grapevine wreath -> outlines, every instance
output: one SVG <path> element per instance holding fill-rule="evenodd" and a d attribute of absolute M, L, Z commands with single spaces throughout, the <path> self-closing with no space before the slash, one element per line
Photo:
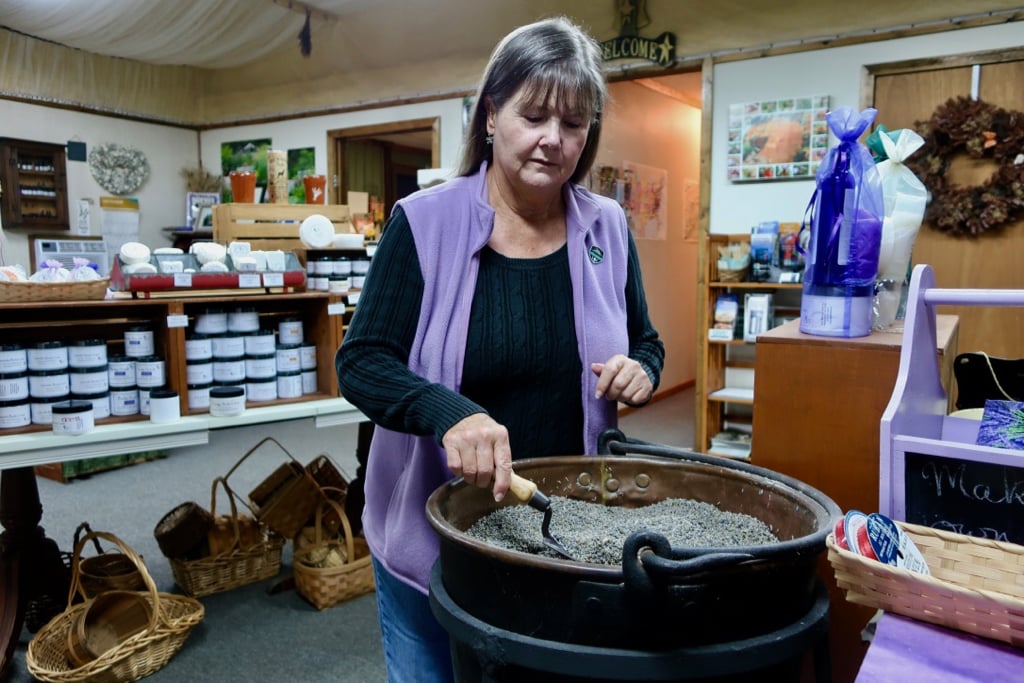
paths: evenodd
<path fill-rule="evenodd" d="M 987 103 L 965 97 L 952 98 L 935 110 L 930 120 L 916 123 L 915 130 L 926 140 L 920 150 L 904 163 L 917 174 L 932 196 L 924 219 L 937 229 L 955 236 L 976 236 L 1014 221 L 1024 210 L 1024 113 L 1005 110 Z M 957 153 L 964 153 L 973 159 L 988 159 L 996 163 L 998 169 L 980 185 L 964 187 L 951 183 L 946 176 L 951 160 Z"/>
<path fill-rule="evenodd" d="M 125 147 L 112 143 L 96 146 L 89 154 L 88 161 L 92 176 L 102 188 L 116 195 L 124 195 L 132 192 L 139 188 L 149 175 L 149 165 L 144 153 L 137 149 Z"/>

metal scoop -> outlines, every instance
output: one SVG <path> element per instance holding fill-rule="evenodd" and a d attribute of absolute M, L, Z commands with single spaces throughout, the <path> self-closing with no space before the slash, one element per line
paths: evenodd
<path fill-rule="evenodd" d="M 544 513 L 541 529 L 544 545 L 565 559 L 574 560 L 572 556 L 564 546 L 550 533 L 550 524 L 552 515 L 551 502 L 549 498 L 539 491 L 536 483 L 512 472 L 511 476 L 510 491 L 521 501 Z"/>

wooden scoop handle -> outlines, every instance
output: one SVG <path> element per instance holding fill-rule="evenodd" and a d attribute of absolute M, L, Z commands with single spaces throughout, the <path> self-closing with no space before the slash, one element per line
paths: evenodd
<path fill-rule="evenodd" d="M 521 502 L 528 503 L 539 488 L 536 483 L 517 474 L 512 471 L 510 485 L 509 489 Z"/>

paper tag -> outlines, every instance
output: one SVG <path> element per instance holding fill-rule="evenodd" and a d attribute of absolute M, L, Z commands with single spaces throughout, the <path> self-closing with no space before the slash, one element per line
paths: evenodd
<path fill-rule="evenodd" d="M 337 302 L 339 303 L 329 303 L 327 307 L 328 315 L 343 315 L 346 311 L 346 307 L 344 303 Z"/>
<path fill-rule="evenodd" d="M 239 288 L 258 288 L 262 286 L 260 274 L 256 273 L 239 273 L 238 278 L 238 284 Z"/>
<path fill-rule="evenodd" d="M 175 273 L 173 276 L 174 287 L 179 288 L 188 288 L 192 287 L 192 273 Z"/>
<path fill-rule="evenodd" d="M 263 273 L 263 283 L 265 287 L 284 287 L 284 282 L 283 273 L 268 273 Z"/>
<path fill-rule="evenodd" d="M 188 327 L 188 315 L 181 314 L 167 315 L 167 328 Z"/>

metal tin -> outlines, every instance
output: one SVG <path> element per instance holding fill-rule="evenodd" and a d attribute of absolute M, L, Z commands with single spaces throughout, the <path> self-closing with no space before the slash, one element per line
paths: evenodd
<path fill-rule="evenodd" d="M 98 367 L 69 368 L 70 390 L 72 394 L 98 394 L 109 390 L 109 379 L 108 368 L 106 364 Z"/>
<path fill-rule="evenodd" d="M 0 374 L 0 401 L 18 401 L 29 397 L 29 386 L 28 375 L 25 371 L 15 373 L 6 373 Z"/>
<path fill-rule="evenodd" d="M 217 382 L 232 382 L 244 380 L 246 377 L 246 363 L 244 357 L 240 356 L 236 358 L 215 358 L 212 364 L 213 381 Z"/>
<path fill-rule="evenodd" d="M 29 401 L 25 399 L 14 401 L 0 401 L 0 429 L 12 429 L 26 426 L 31 424 L 31 411 Z"/>
<path fill-rule="evenodd" d="M 212 350 L 214 360 L 235 358 L 242 357 L 245 353 L 245 337 L 239 334 L 232 333 L 212 337 Z"/>
<path fill-rule="evenodd" d="M 304 341 L 303 334 L 303 325 L 301 319 L 293 317 L 289 317 L 281 320 L 278 326 L 278 343 L 281 345 L 296 345 L 300 344 Z"/>
<path fill-rule="evenodd" d="M 92 403 L 94 421 L 108 418 L 111 414 L 110 400 L 108 391 L 92 393 L 80 393 L 72 392 L 69 398 L 73 401 L 87 401 Z"/>
<path fill-rule="evenodd" d="M 0 373 L 13 373 L 24 372 L 28 370 L 27 353 L 24 347 L 20 344 L 0 344 Z"/>
<path fill-rule="evenodd" d="M 209 412 L 212 417 L 233 417 L 241 414 L 245 411 L 246 395 L 245 388 L 240 386 L 214 386 L 209 391 Z"/>
<path fill-rule="evenodd" d="M 30 400 L 31 422 L 35 424 L 52 425 L 52 406 L 57 403 L 70 400 L 70 395 L 44 398 L 33 398 Z"/>
<path fill-rule="evenodd" d="M 209 360 L 204 360 L 200 361 L 186 361 L 186 384 L 205 384 L 210 383 L 214 380 L 213 362 Z"/>
<path fill-rule="evenodd" d="M 279 373 L 277 376 L 277 397 L 282 399 L 291 398 L 296 398 L 302 396 L 302 379 L 300 370 L 291 372 Z"/>
<path fill-rule="evenodd" d="M 62 342 L 54 341 L 47 341 L 34 344 L 27 351 L 27 364 L 29 370 L 39 371 L 65 370 L 68 366 L 68 353 L 67 348 Z"/>
<path fill-rule="evenodd" d="M 276 348 L 276 338 L 273 330 L 261 330 L 248 335 L 244 339 L 244 352 L 246 356 L 255 356 L 274 355 Z"/>
<path fill-rule="evenodd" d="M 71 400 L 57 403 L 52 406 L 52 429 L 54 434 L 67 435 L 79 435 L 91 431 L 94 427 L 93 403 L 90 401 Z"/>
<path fill-rule="evenodd" d="M 31 397 L 51 397 L 65 395 L 70 393 L 70 379 L 66 370 L 50 370 L 46 371 L 29 371 L 29 393 Z"/>
<path fill-rule="evenodd" d="M 213 347 L 211 337 L 206 334 L 200 333 L 195 333 L 185 340 L 185 355 L 186 361 L 191 361 L 210 360 L 213 355 Z"/>
<path fill-rule="evenodd" d="M 126 416 L 140 414 L 140 406 L 139 391 L 137 387 L 133 385 L 126 387 L 112 387 L 110 390 L 110 404 L 111 414 L 115 416 Z"/>
<path fill-rule="evenodd" d="M 136 361 L 126 356 L 113 356 L 109 358 L 108 367 L 108 385 L 111 387 L 127 387 L 136 385 Z"/>
<path fill-rule="evenodd" d="M 246 392 L 247 400 L 253 402 L 263 402 L 277 399 L 277 378 L 273 377 L 266 379 L 252 379 L 246 381 Z"/>
<path fill-rule="evenodd" d="M 163 386 L 166 382 L 165 375 L 165 366 L 164 362 L 160 357 L 154 356 L 140 357 L 136 361 L 136 383 L 140 388 L 145 387 L 150 389 Z"/>
<path fill-rule="evenodd" d="M 154 333 L 152 329 L 144 326 L 135 326 L 127 329 L 124 333 L 124 345 L 125 355 L 135 358 L 145 357 L 153 355 L 155 350 L 154 337 Z"/>
<path fill-rule="evenodd" d="M 94 368 L 102 366 L 105 370 L 108 359 L 107 346 L 105 341 L 101 339 L 91 339 L 89 340 L 79 340 L 72 343 L 68 348 L 68 362 L 70 368 Z"/>

